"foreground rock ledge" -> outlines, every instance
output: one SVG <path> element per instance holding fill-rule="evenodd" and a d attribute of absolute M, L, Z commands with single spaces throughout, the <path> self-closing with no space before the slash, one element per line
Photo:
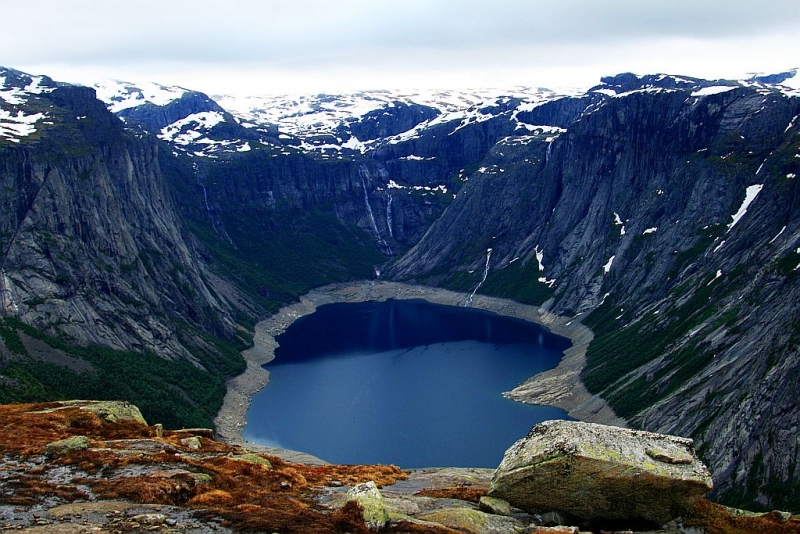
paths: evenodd
<path fill-rule="evenodd" d="M 639 524 L 643 526 L 659 526 L 685 514 L 695 502 L 704 496 L 713 486 L 709 471 L 695 455 L 692 439 L 594 424 L 568 421 L 548 421 L 533 427 L 529 434 L 508 449 L 494 476 L 489 494 L 504 499 L 515 506 L 532 513 L 558 511 L 581 525 Z"/>

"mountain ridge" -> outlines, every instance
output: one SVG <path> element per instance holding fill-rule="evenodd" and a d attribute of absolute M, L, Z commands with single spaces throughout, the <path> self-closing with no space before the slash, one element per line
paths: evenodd
<path fill-rule="evenodd" d="M 515 299 L 582 321 L 595 331 L 582 378 L 591 392 L 602 396 L 635 427 L 694 436 L 718 480 L 717 491 L 732 501 L 791 507 L 797 504 L 797 397 L 797 275 L 800 259 L 797 195 L 799 93 L 789 72 L 741 81 L 707 80 L 677 76 L 619 74 L 577 96 L 543 91 L 493 97 L 454 109 L 453 104 L 394 100 L 389 92 L 362 105 L 352 96 L 317 95 L 312 99 L 281 100 L 277 114 L 232 112 L 200 92 L 152 87 L 105 88 L 105 107 L 117 110 L 117 119 L 100 105 L 91 89 L 73 88 L 6 69 L 0 72 L 0 144 L 7 205 L 22 206 L 4 216 L 3 313 L 55 333 L 74 328 L 73 341 L 109 343 L 53 303 L 62 285 L 79 297 L 84 284 L 106 279 L 111 297 L 84 310 L 110 318 L 115 307 L 139 322 L 116 346 L 164 350 L 165 344 L 140 343 L 160 327 L 164 339 L 180 340 L 169 351 L 202 367 L 208 363 L 209 343 L 200 334 L 241 342 L 253 322 L 316 286 L 372 275 Z M 149 202 L 131 204 L 132 221 L 115 215 L 119 229 L 140 226 L 136 239 L 160 243 L 146 262 L 116 262 L 93 251 L 109 248 L 91 236 L 115 232 L 92 218 L 83 220 L 73 242 L 67 226 L 46 218 L 53 207 L 63 210 L 94 188 L 74 184 L 112 184 L 116 175 L 158 189 Z M 44 269 L 46 282 L 24 294 L 20 268 L 9 263 L 13 246 L 30 243 L 16 258 L 39 258 L 47 239 L 70 243 L 69 273 Z M 48 151 L 61 151 L 68 181 L 51 195 L 48 207 L 26 212 L 32 188 L 43 181 L 25 174 L 23 160 L 47 170 Z M 92 166 L 119 160 L 118 148 L 139 145 L 124 171 L 97 173 Z M 166 322 L 157 328 L 127 299 L 145 302 Z M 128 190 L 112 187 L 107 199 L 123 198 Z M 56 321 L 42 321 L 42 311 L 54 306 Z M 149 280 L 169 271 L 161 287 Z M 180 334 L 183 322 L 191 325 L 192 336 Z M 37 224 L 21 225 L 31 212 Z"/>

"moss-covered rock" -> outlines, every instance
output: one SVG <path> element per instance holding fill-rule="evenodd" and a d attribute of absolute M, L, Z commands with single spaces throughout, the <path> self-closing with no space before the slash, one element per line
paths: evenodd
<path fill-rule="evenodd" d="M 110 422 L 135 421 L 147 425 L 147 423 L 138 407 L 128 402 L 122 401 L 101 401 L 79 400 L 74 400 L 70 401 L 60 401 L 61 406 L 75 406 L 84 411 L 95 413 L 103 419 Z"/>
<path fill-rule="evenodd" d="M 514 518 L 490 514 L 470 508 L 444 508 L 416 517 L 424 521 L 437 523 L 449 528 L 468 534 L 483 534 L 498 533 L 519 532 L 523 530 L 523 524 Z"/>
<path fill-rule="evenodd" d="M 45 447 L 45 454 L 53 456 L 62 455 L 74 452 L 88 449 L 90 444 L 89 438 L 85 436 L 74 436 L 72 437 L 48 443 Z"/>
<path fill-rule="evenodd" d="M 621 522 L 654 526 L 660 526 L 683 514 L 712 488 L 711 474 L 694 453 L 692 439 L 594 424 L 568 421 L 548 421 L 535 426 L 526 437 L 515 443 L 506 453 L 494 476 L 489 494 L 506 500 L 514 506 L 532 513 L 558 511 L 581 524 L 612 525 Z"/>
<path fill-rule="evenodd" d="M 269 469 L 272 469 L 272 465 L 269 460 L 258 455 L 253 453 L 246 453 L 246 454 L 231 456 L 230 458 L 234 460 L 246 462 L 254 464 L 261 465 Z"/>
<path fill-rule="evenodd" d="M 389 516 L 384 498 L 374 481 L 370 481 L 355 486 L 348 491 L 348 499 L 356 502 L 362 507 L 364 520 L 368 528 L 373 531 L 377 531 L 383 528 L 389 520 Z"/>
<path fill-rule="evenodd" d="M 202 444 L 199 438 L 195 436 L 184 438 L 180 440 L 180 443 L 186 447 L 192 450 L 198 450 L 202 448 Z"/>

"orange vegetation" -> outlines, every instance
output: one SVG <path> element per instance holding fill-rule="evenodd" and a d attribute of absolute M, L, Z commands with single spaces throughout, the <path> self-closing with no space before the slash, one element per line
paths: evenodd
<path fill-rule="evenodd" d="M 56 496 L 69 501 L 88 497 L 75 486 L 87 486 L 97 499 L 125 499 L 136 502 L 184 506 L 197 509 L 200 517 L 222 519 L 223 523 L 237 530 L 330 533 L 339 532 L 366 533 L 360 507 L 353 503 L 333 512 L 317 504 L 313 497 L 319 487 L 335 481 L 344 485 L 351 485 L 372 480 L 380 486 L 394 483 L 407 476 L 396 466 L 335 465 L 315 466 L 288 463 L 276 457 L 259 455 L 271 463 L 271 467 L 236 457 L 247 451 L 198 435 L 202 448 L 194 450 L 180 442 L 191 433 L 164 431 L 162 436 L 157 428 L 130 421 L 115 423 L 75 407 L 60 408 L 58 403 L 0 406 L 0 454 L 21 461 L 43 454 L 47 443 L 82 434 L 90 439 L 90 449 L 68 453 L 50 460 L 49 465 L 70 466 L 76 474 L 69 484 L 55 485 L 29 474 L 15 477 L 0 494 L 0 502 L 23 505 L 32 504 L 39 498 Z M 48 464 L 34 469 L 45 472 Z"/>
<path fill-rule="evenodd" d="M 754 516 L 747 516 L 735 515 L 725 507 L 706 500 L 700 500 L 691 510 L 685 522 L 686 526 L 704 527 L 707 534 L 750 534 L 754 533 L 769 534 L 800 534 L 800 521 L 795 517 L 785 520 L 779 513 L 775 512 Z"/>

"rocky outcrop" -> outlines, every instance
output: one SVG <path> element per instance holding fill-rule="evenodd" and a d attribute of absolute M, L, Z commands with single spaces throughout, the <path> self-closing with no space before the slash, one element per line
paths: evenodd
<path fill-rule="evenodd" d="M 344 121 L 340 128 L 340 132 L 345 138 L 349 134 L 355 137 L 361 142 L 389 137 L 408 131 L 424 121 L 431 120 L 439 115 L 440 111 L 432 107 L 402 102 L 395 102 L 355 118 Z"/>
<path fill-rule="evenodd" d="M 559 512 L 582 525 L 607 526 L 636 525 L 658 527 L 686 514 L 713 486 L 710 474 L 694 453 L 691 439 L 587 423 L 564 421 L 548 421 L 533 427 L 528 435 L 514 444 L 506 453 L 493 478 L 490 494 L 532 513 Z"/>

